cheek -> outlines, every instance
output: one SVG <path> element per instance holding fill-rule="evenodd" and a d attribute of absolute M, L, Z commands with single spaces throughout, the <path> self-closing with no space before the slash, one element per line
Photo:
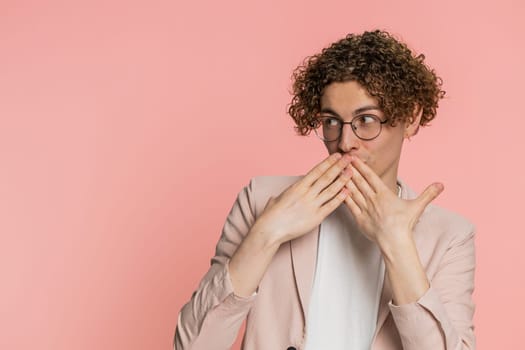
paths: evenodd
<path fill-rule="evenodd" d="M 324 145 L 326 148 L 329 154 L 332 154 L 337 152 L 338 150 L 337 143 L 335 142 L 331 142 L 333 143 L 324 143 Z"/>
<path fill-rule="evenodd" d="M 362 159 L 377 173 L 382 173 L 398 158 L 399 154 L 399 149 L 398 145 L 394 145 L 386 143 L 377 143 L 375 144 L 369 144 L 363 147 L 363 151 L 362 154 L 365 159 Z"/>

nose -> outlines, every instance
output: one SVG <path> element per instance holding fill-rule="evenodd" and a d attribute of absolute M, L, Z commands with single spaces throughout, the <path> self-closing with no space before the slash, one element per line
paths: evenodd
<path fill-rule="evenodd" d="M 338 141 L 338 148 L 340 152 L 347 153 L 357 150 L 359 147 L 361 140 L 357 137 L 352 129 L 352 126 L 348 124 L 344 124 L 341 131 L 341 135 Z"/>

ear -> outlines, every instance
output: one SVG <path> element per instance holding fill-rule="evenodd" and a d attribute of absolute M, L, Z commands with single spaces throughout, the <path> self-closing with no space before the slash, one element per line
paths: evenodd
<path fill-rule="evenodd" d="M 418 132 L 422 115 L 423 110 L 417 103 L 414 108 L 413 114 L 411 118 L 405 123 L 405 130 L 404 137 L 410 139 L 410 137 L 414 136 Z"/>

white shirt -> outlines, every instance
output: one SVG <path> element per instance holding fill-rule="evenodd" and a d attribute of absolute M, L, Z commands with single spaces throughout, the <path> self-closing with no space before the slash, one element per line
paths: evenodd
<path fill-rule="evenodd" d="M 308 314 L 305 350 L 359 350 L 370 349 L 376 326 L 379 302 L 382 289 L 385 269 L 379 248 L 358 231 L 348 208 L 344 204 L 339 207 L 321 223 L 319 237 L 316 268 L 310 305 Z"/>

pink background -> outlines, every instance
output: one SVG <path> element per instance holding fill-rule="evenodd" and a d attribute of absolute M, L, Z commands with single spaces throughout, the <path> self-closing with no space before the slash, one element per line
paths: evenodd
<path fill-rule="evenodd" d="M 525 284 L 522 224 L 524 189 L 523 170 L 524 133 L 523 104 L 525 14 L 523 1 L 500 0 L 496 2 L 346 1 L 211 1 L 177 2 L 169 1 L 30 1 L 3 0 L 0 4 L 0 349 L 169 349 L 178 313 L 207 269 L 226 216 L 239 190 L 255 175 L 302 174 L 326 156 L 323 146 L 313 137 L 296 137 L 286 113 L 292 69 L 306 57 L 349 32 L 381 27 L 401 36 L 412 48 L 427 55 L 428 61 L 444 79 L 447 98 L 441 103 L 437 119 L 406 145 L 400 176 L 419 191 L 432 181 L 442 181 L 447 189 L 435 202 L 464 214 L 477 225 L 476 332 L 480 349 L 517 349 L 523 326 Z"/>

